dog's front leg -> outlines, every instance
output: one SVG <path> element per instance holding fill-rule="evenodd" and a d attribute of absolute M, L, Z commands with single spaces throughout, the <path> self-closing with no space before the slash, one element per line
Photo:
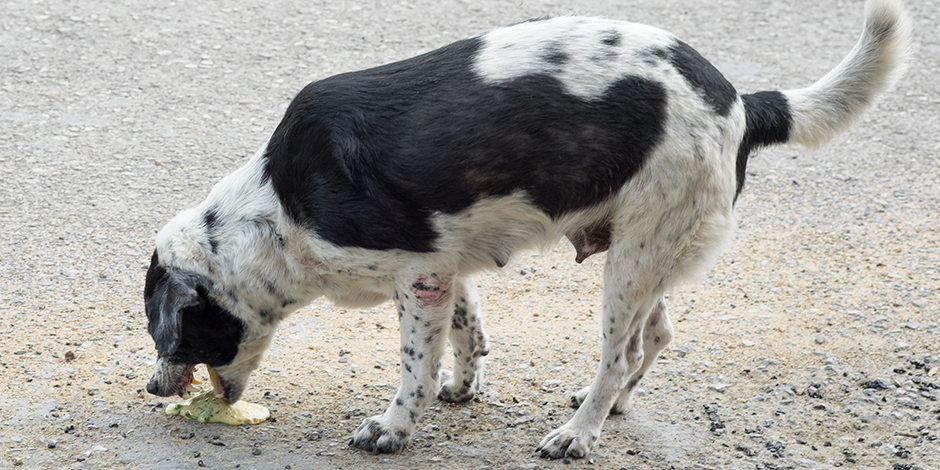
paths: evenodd
<path fill-rule="evenodd" d="M 385 413 L 364 420 L 352 436 L 351 444 L 374 453 L 400 451 L 409 441 L 415 426 L 430 402 L 438 394 L 441 362 L 454 308 L 454 301 L 451 286 L 452 276 L 433 271 L 408 277 L 409 281 L 399 284 L 393 298 L 398 309 L 401 335 L 401 385 L 395 398 Z"/>
<path fill-rule="evenodd" d="M 453 364 L 453 371 L 441 370 L 441 388 L 439 396 L 442 400 L 450 402 L 464 402 L 470 400 L 480 389 L 483 378 L 484 357 L 489 353 L 488 335 L 485 333 L 480 301 L 473 278 L 460 278 L 454 284 L 455 307 L 450 330 L 449 338 L 454 355 Z"/>

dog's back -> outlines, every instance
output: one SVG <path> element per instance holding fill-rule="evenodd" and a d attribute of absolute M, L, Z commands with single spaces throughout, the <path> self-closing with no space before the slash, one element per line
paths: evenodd
<path fill-rule="evenodd" d="M 869 2 L 865 32 L 858 45 L 841 65 L 813 86 L 799 90 L 739 95 L 732 85 L 696 51 L 667 32 L 648 26 L 601 19 L 566 17 L 520 23 L 446 46 L 418 57 L 372 69 L 335 76 L 309 85 L 295 98 L 267 146 L 265 171 L 287 212 L 298 225 L 316 228 L 318 236 L 338 246 L 431 253 L 444 247 L 435 217 L 463 213 L 484 199 L 519 195 L 554 222 L 570 217 L 579 220 L 544 229 L 548 242 L 565 233 L 573 240 L 590 225 L 603 224 L 597 217 L 576 218 L 585 209 L 597 210 L 656 157 L 669 167 L 662 176 L 707 172 L 726 177 L 729 163 L 735 178 L 731 200 L 742 190 L 748 156 L 758 146 L 791 142 L 816 148 L 847 128 L 893 80 L 905 55 L 908 31 L 900 7 L 889 0 Z M 673 184 L 693 184 L 695 191 L 708 190 L 707 183 L 673 178 Z M 699 158 L 699 164 L 681 159 Z"/>
<path fill-rule="evenodd" d="M 339 246 L 431 252 L 441 249 L 434 216 L 464 213 L 483 200 L 522 195 L 526 202 L 552 220 L 597 206 L 619 191 L 654 155 L 658 146 L 674 139 L 676 120 L 669 116 L 696 112 L 700 121 L 711 121 L 713 112 L 726 119 L 738 96 L 733 87 L 697 52 L 668 33 L 648 26 L 593 18 L 563 17 L 521 23 L 452 44 L 418 57 L 372 69 L 335 76 L 310 84 L 294 99 L 268 145 L 266 170 L 286 210 L 300 226 L 317 227 L 317 235 Z M 694 70 L 683 67 L 692 61 Z"/>

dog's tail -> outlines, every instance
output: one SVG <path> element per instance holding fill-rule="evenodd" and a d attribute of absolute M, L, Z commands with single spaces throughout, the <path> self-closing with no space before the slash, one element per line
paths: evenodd
<path fill-rule="evenodd" d="M 743 95 L 747 125 L 742 149 L 745 153 L 759 146 L 782 143 L 797 143 L 809 149 L 817 148 L 843 132 L 857 120 L 903 73 L 910 46 L 910 31 L 909 20 L 899 0 L 868 0 L 865 9 L 865 25 L 861 38 L 845 59 L 824 77 L 807 88 L 777 92 L 765 92 Z"/>

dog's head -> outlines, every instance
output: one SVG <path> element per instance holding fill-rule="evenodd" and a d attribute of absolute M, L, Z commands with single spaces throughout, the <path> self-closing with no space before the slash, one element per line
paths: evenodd
<path fill-rule="evenodd" d="M 158 355 L 156 370 L 147 387 L 148 392 L 160 396 L 181 395 L 192 380 L 192 372 L 195 365 L 204 363 L 213 367 L 219 374 L 219 383 L 214 386 L 231 402 L 237 401 L 243 392 L 252 368 L 245 370 L 244 363 L 257 363 L 262 351 L 254 351 L 246 343 L 244 322 L 219 305 L 210 294 L 213 290 L 212 281 L 206 276 L 163 264 L 155 250 L 147 275 L 144 293 L 149 332 L 154 340 Z"/>
<path fill-rule="evenodd" d="M 217 245 L 231 242 L 208 240 L 206 219 L 193 218 L 195 211 L 182 214 L 161 231 L 146 278 L 144 296 L 149 332 L 154 341 L 158 356 L 154 374 L 147 386 L 147 391 L 158 396 L 182 395 L 191 382 L 194 366 L 207 363 L 218 374 L 213 387 L 230 402 L 236 402 L 245 390 L 251 373 L 256 368 L 275 331 L 279 314 L 271 304 L 280 301 L 267 299 L 251 293 L 260 290 L 249 283 L 239 282 L 221 273 L 228 257 L 216 253 Z M 227 266 L 223 271 L 236 272 L 245 266 Z M 251 280 L 253 276 L 247 275 L 239 278 Z M 243 258 L 252 258 L 243 252 Z M 286 307 L 281 301 L 277 306 Z"/>
<path fill-rule="evenodd" d="M 276 195 L 263 174 L 263 148 L 251 161 L 219 182 L 202 205 L 179 213 L 156 236 L 156 246 L 146 278 L 144 293 L 148 327 L 158 354 L 155 373 L 147 386 L 148 392 L 161 396 L 182 394 L 191 381 L 194 365 L 201 364 L 211 365 L 218 377 L 214 386 L 231 402 L 237 401 L 245 390 L 251 372 L 256 369 L 280 322 L 287 314 L 320 295 L 315 287 L 305 288 L 303 271 L 292 259 L 309 260 L 316 258 L 303 245 L 292 241 L 305 237 L 305 229 L 280 222 L 284 218 Z"/>

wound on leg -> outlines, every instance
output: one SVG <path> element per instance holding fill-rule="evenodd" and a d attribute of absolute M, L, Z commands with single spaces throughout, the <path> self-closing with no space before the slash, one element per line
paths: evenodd
<path fill-rule="evenodd" d="M 436 280 L 436 275 L 432 274 L 431 281 L 423 277 L 419 277 L 412 285 L 412 289 L 422 306 L 435 306 L 440 305 L 449 293 L 450 285 L 446 283 L 442 283 Z"/>

